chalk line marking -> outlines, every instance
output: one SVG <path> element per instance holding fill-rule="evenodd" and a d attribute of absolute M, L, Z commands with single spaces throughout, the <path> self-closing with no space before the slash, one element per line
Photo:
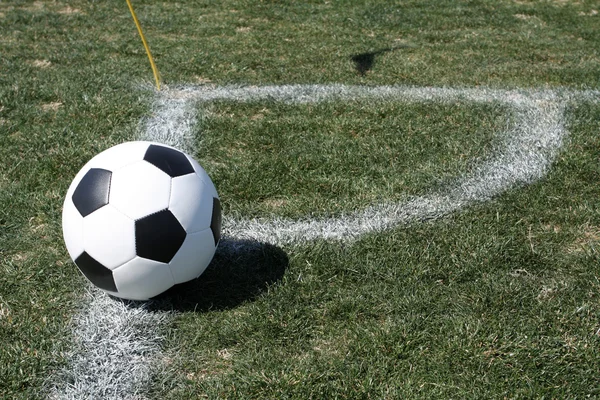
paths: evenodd
<path fill-rule="evenodd" d="M 403 224 L 438 218 L 478 202 L 485 201 L 514 186 L 528 184 L 544 176 L 563 143 L 566 134 L 564 109 L 575 100 L 597 100 L 599 92 L 426 88 L 416 88 L 389 86 L 371 87 L 336 85 L 290 85 L 254 87 L 184 87 L 169 89 L 157 93 L 153 115 L 143 122 L 144 126 L 139 139 L 166 143 L 193 154 L 195 145 L 194 131 L 199 106 L 217 100 L 248 101 L 270 101 L 297 104 L 327 101 L 364 99 L 415 102 L 497 102 L 510 106 L 514 121 L 513 125 L 499 134 L 500 144 L 497 151 L 467 174 L 446 187 L 422 196 L 409 197 L 403 202 L 375 205 L 343 217 L 316 219 L 229 219 L 225 215 L 223 230 L 225 236 L 271 243 L 277 245 L 300 243 L 316 239 L 353 240 L 366 233 L 381 231 Z M 148 311 L 144 306 L 133 308 L 109 297 L 95 288 L 87 294 L 86 306 L 73 320 L 74 348 L 69 357 L 70 365 L 58 375 L 48 396 L 53 399 L 143 399 L 145 390 L 160 356 L 161 329 L 172 317 L 173 313 Z M 236 251 L 234 246 L 227 251 Z"/>
<path fill-rule="evenodd" d="M 49 394 L 49 399 L 106 399 L 113 400 L 122 399 L 141 400 L 151 377 L 152 368 L 160 349 L 160 344 L 163 339 L 160 330 L 171 318 L 172 313 L 148 311 L 143 305 L 136 307 L 128 307 L 125 302 L 111 298 L 98 289 L 90 286 L 90 292 L 86 293 L 86 299 L 83 309 L 73 317 L 73 348 L 69 355 L 69 366 L 58 374 L 59 382 L 54 382 Z"/>
<path fill-rule="evenodd" d="M 403 202 L 374 205 L 342 217 L 316 219 L 256 218 L 252 219 L 224 218 L 223 233 L 227 236 L 284 245 L 320 239 L 352 240 L 371 232 L 378 232 L 407 223 L 438 218 L 478 202 L 486 201 L 515 186 L 528 184 L 545 176 L 566 135 L 564 111 L 566 106 L 576 99 L 598 99 L 598 92 L 578 92 L 562 90 L 509 90 L 384 86 L 371 87 L 338 85 L 286 85 L 254 87 L 225 87 L 189 86 L 168 90 L 156 103 L 156 114 L 146 122 L 146 136 L 160 140 L 176 138 L 171 144 L 186 146 L 193 134 L 195 118 L 191 118 L 194 110 L 203 104 L 218 100 L 225 100 L 241 102 L 266 101 L 298 104 L 328 101 L 369 99 L 379 101 L 426 102 L 452 102 L 498 103 L 508 106 L 512 114 L 514 124 L 503 132 L 498 132 L 499 144 L 495 152 L 476 166 L 468 173 L 445 187 L 422 196 L 407 197 Z"/>

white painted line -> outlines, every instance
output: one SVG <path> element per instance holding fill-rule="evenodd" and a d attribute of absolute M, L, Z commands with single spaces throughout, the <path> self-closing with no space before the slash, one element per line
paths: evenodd
<path fill-rule="evenodd" d="M 111 298 L 101 291 L 90 286 L 84 307 L 73 319 L 73 345 L 69 357 L 69 365 L 58 374 L 50 384 L 49 399 L 74 400 L 95 399 L 112 400 L 131 399 L 142 400 L 147 388 L 162 339 L 160 330 L 171 318 L 172 313 L 149 311 L 143 306 L 127 306 L 125 302 Z"/>
<path fill-rule="evenodd" d="M 242 219 L 232 220 L 224 216 L 224 234 L 233 238 L 254 240 L 282 245 L 319 239 L 352 240 L 366 233 L 381 231 L 402 224 L 438 218 L 478 202 L 487 200 L 514 186 L 527 184 L 543 177 L 562 144 L 566 134 L 564 108 L 573 100 L 596 100 L 599 92 L 535 91 L 509 91 L 481 89 L 415 88 L 390 86 L 372 87 L 336 85 L 293 85 L 254 87 L 199 87 L 185 86 L 159 92 L 152 117 L 145 121 L 140 139 L 166 143 L 194 154 L 194 131 L 198 107 L 203 103 L 219 100 L 247 101 L 275 101 L 291 103 L 310 103 L 326 101 L 366 99 L 414 102 L 499 102 L 511 107 L 515 124 L 499 134 L 500 146 L 496 152 L 477 166 L 467 175 L 456 179 L 454 183 L 424 196 L 407 198 L 404 202 L 374 205 L 345 217 L 318 219 Z M 142 399 L 160 351 L 160 328 L 170 320 L 172 313 L 152 312 L 143 307 L 128 307 L 95 289 L 88 295 L 89 303 L 74 319 L 74 347 L 69 357 L 70 363 L 51 384 L 49 397 L 53 399 Z"/>
<path fill-rule="evenodd" d="M 380 231 L 416 221 L 435 219 L 478 202 L 485 201 L 513 187 L 530 183 L 544 176 L 562 144 L 565 135 L 564 108 L 575 99 L 598 99 L 598 92 L 577 92 L 562 90 L 515 90 L 424 88 L 389 86 L 372 87 L 337 85 L 288 85 L 284 86 L 236 87 L 187 86 L 168 90 L 158 102 L 155 116 L 146 122 L 147 136 L 158 139 L 168 137 L 175 131 L 184 137 L 191 137 L 195 119 L 178 118 L 184 108 L 189 116 L 192 109 L 210 101 L 225 100 L 242 102 L 263 101 L 294 103 L 313 103 L 326 101 L 368 99 L 386 101 L 423 102 L 454 102 L 499 103 L 510 107 L 514 125 L 497 134 L 500 143 L 497 150 L 488 158 L 472 168 L 468 175 L 456 178 L 452 184 L 423 196 L 406 198 L 403 202 L 373 205 L 344 217 L 316 219 L 240 219 L 224 218 L 223 234 L 231 237 L 256 240 L 281 245 L 320 239 L 351 240 L 367 233 Z M 172 114 L 174 118 L 164 118 Z"/>

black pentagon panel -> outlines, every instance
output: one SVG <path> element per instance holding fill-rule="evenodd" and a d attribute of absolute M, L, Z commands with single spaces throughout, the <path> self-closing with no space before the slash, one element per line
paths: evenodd
<path fill-rule="evenodd" d="M 210 227 L 213 234 L 214 239 L 215 243 L 215 247 L 217 245 L 220 239 L 221 223 L 221 213 L 220 200 L 217 198 L 213 198 L 213 204 L 211 224 Z"/>
<path fill-rule="evenodd" d="M 158 145 L 150 145 L 145 153 L 144 160 L 152 164 L 172 177 L 182 176 L 194 172 L 193 167 L 185 155 L 185 154 L 177 150 L 171 148 Z"/>
<path fill-rule="evenodd" d="M 183 243 L 186 237 L 186 232 L 177 219 L 169 210 L 163 210 L 140 219 L 135 222 L 136 254 L 141 257 L 165 263 L 169 263 Z"/>
<path fill-rule="evenodd" d="M 79 183 L 72 196 L 72 200 L 79 213 L 84 217 L 90 214 L 100 208 L 108 204 L 109 200 L 110 185 L 112 172 L 104 169 L 91 168 L 84 176 Z"/>
<path fill-rule="evenodd" d="M 107 291 L 117 292 L 117 290 L 113 276 L 112 271 L 104 266 L 85 252 L 74 261 L 75 263 L 84 275 L 88 279 L 96 286 Z"/>

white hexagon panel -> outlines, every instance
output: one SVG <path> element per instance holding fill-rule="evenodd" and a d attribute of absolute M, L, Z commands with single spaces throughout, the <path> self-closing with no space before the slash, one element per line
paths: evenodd
<path fill-rule="evenodd" d="M 171 182 L 171 196 L 169 205 L 169 209 L 177 218 L 188 233 L 193 233 L 209 228 L 211 220 L 214 194 L 210 186 L 203 181 L 196 173 L 193 173 L 173 178 Z"/>
<path fill-rule="evenodd" d="M 114 171 L 136 162 L 142 160 L 148 147 L 148 142 L 138 141 L 131 142 L 126 142 L 113 147 L 98 154 L 89 161 L 86 165 L 89 168 L 93 168 L 97 167 L 109 170 Z"/>
<path fill-rule="evenodd" d="M 134 258 L 136 254 L 135 239 L 135 228 L 134 221 L 109 205 L 107 205 L 97 210 L 84 218 L 83 223 L 83 235 L 84 249 L 92 258 L 105 267 L 111 270 Z"/>
<path fill-rule="evenodd" d="M 62 219 L 63 237 L 69 254 L 72 259 L 75 259 L 82 254 L 84 250 L 83 233 L 83 218 L 75 206 L 70 197 L 67 197 L 64 203 Z"/>
<path fill-rule="evenodd" d="M 163 263 L 139 257 L 137 257 L 113 271 L 113 276 L 117 291 L 112 293 L 113 295 L 133 300 L 146 300 L 156 295 L 165 291 L 174 285 L 174 281 L 168 265 Z"/>
<path fill-rule="evenodd" d="M 170 193 L 171 189 L 171 177 L 155 166 L 145 161 L 140 161 L 113 172 L 110 191 L 109 203 L 124 214 L 133 219 L 137 219 L 167 208 L 169 204 Z"/>
<path fill-rule="evenodd" d="M 187 157 L 196 173 L 204 182 L 209 189 L 213 197 L 217 198 L 219 197 L 216 189 L 212 181 L 202 166 L 199 165 L 198 162 L 189 156 Z"/>
<path fill-rule="evenodd" d="M 181 247 L 173 259 L 170 264 L 173 277 L 176 284 L 186 282 L 200 276 L 209 264 L 216 250 L 212 229 L 209 228 L 202 231 L 187 235 L 185 240 Z"/>

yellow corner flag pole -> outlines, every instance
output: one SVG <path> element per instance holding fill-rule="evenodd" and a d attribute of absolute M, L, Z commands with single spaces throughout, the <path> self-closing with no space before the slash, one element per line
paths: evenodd
<path fill-rule="evenodd" d="M 160 92 L 160 83 L 159 74 L 155 64 L 148 45 L 145 38 L 140 24 L 135 13 L 132 5 L 130 0 L 126 0 L 127 3 L 132 16 L 136 26 L 149 59 L 154 76 L 157 88 Z"/>

